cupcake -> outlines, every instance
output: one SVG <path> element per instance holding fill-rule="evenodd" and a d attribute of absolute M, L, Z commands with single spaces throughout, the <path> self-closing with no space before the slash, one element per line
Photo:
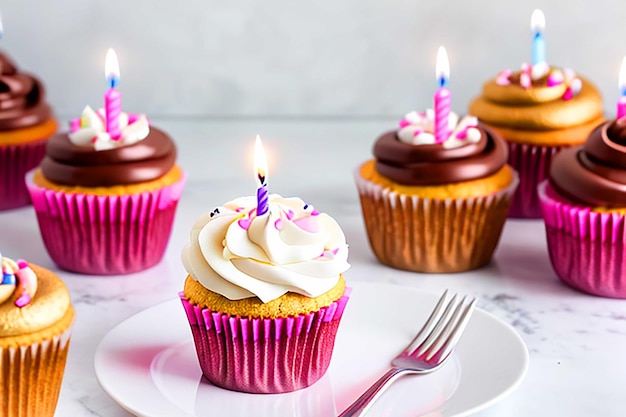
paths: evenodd
<path fill-rule="evenodd" d="M 488 263 L 497 245 L 510 203 L 511 196 L 517 184 L 517 174 L 506 164 L 507 150 L 504 141 L 493 131 L 477 122 L 476 117 L 466 116 L 460 119 L 452 112 L 448 120 L 450 134 L 441 142 L 436 142 L 434 133 L 435 117 L 432 109 L 424 113 L 411 112 L 401 120 L 399 129 L 386 132 L 376 140 L 373 151 L 374 157 L 356 169 L 355 178 L 370 246 L 380 262 L 396 268 L 417 272 L 440 273 L 468 271 Z"/>
<path fill-rule="evenodd" d="M 478 117 L 480 121 L 497 132 L 506 140 L 509 151 L 508 163 L 519 173 L 519 186 L 514 196 L 509 216 L 516 218 L 541 218 L 541 209 L 536 189 L 538 184 L 548 176 L 552 158 L 559 150 L 582 144 L 590 132 L 604 120 L 602 115 L 603 109 L 600 93 L 590 81 L 567 68 L 563 69 L 546 64 L 541 48 L 535 48 L 541 33 L 536 30 L 534 46 L 533 64 L 523 63 L 520 71 L 504 70 L 483 85 L 482 94 L 470 103 L 469 112 Z"/>
<path fill-rule="evenodd" d="M 342 275 L 349 267 L 347 260 L 348 250 L 342 230 L 330 216 L 318 212 L 298 198 L 285 198 L 274 194 L 269 196 L 267 211 L 261 215 L 255 197 L 242 197 L 227 203 L 198 219 L 191 232 L 191 241 L 183 248 L 182 259 L 188 275 L 180 296 L 190 324 L 200 366 L 205 377 L 215 385 L 232 390 L 253 393 L 280 393 L 301 389 L 318 381 L 327 370 L 333 350 L 335 337 L 350 292 Z"/>
<path fill-rule="evenodd" d="M 39 80 L 30 74 L 20 72 L 10 58 L 1 52 L 0 54 L 0 210 L 12 209 L 26 205 L 30 203 L 29 195 L 24 182 L 24 175 L 30 170 L 39 165 L 44 155 L 46 140 L 57 131 L 57 125 L 54 119 L 50 108 L 45 101 L 45 89 Z"/>
<path fill-rule="evenodd" d="M 626 250 L 626 243 L 624 239 L 626 206 L 626 118 L 621 118 L 616 121 L 606 122 L 595 128 L 582 146 L 561 151 L 552 161 L 549 178 L 541 183 L 538 190 L 543 211 L 550 259 L 555 272 L 562 281 L 575 288 L 588 293 L 606 297 L 626 298 L 626 266 L 623 261 Z"/>
<path fill-rule="evenodd" d="M 57 403 L 69 347 L 71 328 L 74 318 L 74 311 L 70 303 L 69 292 L 59 277 L 50 271 L 22 260 L 14 261 L 0 255 L 0 261 L 2 269 L 2 280 L 0 284 L 0 366 L 2 377 L 0 381 L 0 414 L 4 417 L 53 417 Z"/>

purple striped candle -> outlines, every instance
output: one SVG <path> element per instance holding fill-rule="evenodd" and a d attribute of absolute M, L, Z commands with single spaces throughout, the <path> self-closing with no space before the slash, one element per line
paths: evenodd
<path fill-rule="evenodd" d="M 267 165 L 267 160 L 260 136 L 257 134 L 255 145 L 254 162 L 255 168 L 255 172 L 259 185 L 257 189 L 257 217 L 267 213 L 269 208 L 269 195 L 267 187 L 267 176 L 268 172 Z"/>

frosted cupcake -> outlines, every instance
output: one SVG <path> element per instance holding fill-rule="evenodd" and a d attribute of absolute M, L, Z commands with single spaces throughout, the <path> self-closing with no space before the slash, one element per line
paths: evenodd
<path fill-rule="evenodd" d="M 27 182 L 46 249 L 54 262 L 63 269 L 84 274 L 112 275 L 141 271 L 157 264 L 163 257 L 171 232 L 175 211 L 185 183 L 185 174 L 176 163 L 176 148 L 169 135 L 149 124 L 145 115 L 120 114 L 122 133 L 118 139 L 113 139 L 105 129 L 103 111 L 98 112 L 86 107 L 79 121 L 73 123 L 70 132 L 58 134 L 50 138 L 41 166 L 27 175 Z"/>
<path fill-rule="evenodd" d="M 57 403 L 69 347 L 71 328 L 74 318 L 74 311 L 71 305 L 68 290 L 60 279 L 52 272 L 22 260 L 14 261 L 0 255 L 0 263 L 2 270 L 2 279 L 0 283 L 0 361 L 2 372 L 0 380 L 0 414 L 4 417 L 53 417 Z"/>
<path fill-rule="evenodd" d="M 582 144 L 593 129 L 604 120 L 602 115 L 603 109 L 601 96 L 596 88 L 590 81 L 567 68 L 563 69 L 545 63 L 545 57 L 535 57 L 533 65 L 524 63 L 519 71 L 505 70 L 483 85 L 482 94 L 470 103 L 469 112 L 478 117 L 480 121 L 500 134 L 507 142 L 509 149 L 508 163 L 519 173 L 520 183 L 514 197 L 509 217 L 524 218 L 541 218 L 541 210 L 536 188 L 539 183 L 547 178 L 553 156 L 562 149 Z M 536 40 L 541 32 L 536 33 Z"/>
<path fill-rule="evenodd" d="M 626 249 L 624 237 L 626 206 L 626 117 L 615 121 L 607 122 L 594 129 L 583 146 L 562 151 L 553 159 L 549 179 L 543 182 L 539 188 L 551 262 L 558 277 L 570 286 L 588 293 L 607 297 L 626 298 L 626 267 L 623 260 Z"/>
<path fill-rule="evenodd" d="M 45 91 L 41 82 L 32 75 L 19 71 L 10 58 L 4 54 L 0 52 L 0 210 L 12 209 L 29 204 L 30 200 L 24 181 L 25 173 L 38 166 L 44 155 L 46 140 L 57 131 L 57 124 L 53 117 L 52 111 L 45 100 Z"/>
<path fill-rule="evenodd" d="M 370 245 L 380 262 L 396 268 L 418 272 L 438 273 L 467 271 L 488 263 L 497 245 L 517 180 L 515 172 L 506 164 L 507 150 L 503 140 L 496 134 L 478 123 L 475 117 L 467 116 L 459 120 L 453 112 L 449 117 L 450 135 L 442 143 L 434 143 L 434 115 L 431 110 L 424 113 L 410 112 L 400 122 L 399 129 L 385 133 L 378 138 L 374 146 L 374 158 L 361 165 L 354 173 Z"/>
<path fill-rule="evenodd" d="M 257 197 L 242 197 L 225 204 L 199 218 L 192 228 L 190 242 L 183 248 L 182 261 L 188 275 L 180 295 L 191 327 L 200 366 L 205 377 L 215 385 L 232 390 L 254 393 L 277 393 L 297 390 L 309 386 L 321 378 L 328 368 L 334 345 L 335 336 L 350 292 L 342 275 L 350 266 L 347 262 L 348 250 L 344 234 L 335 220 L 298 198 L 284 198 L 278 195 L 269 195 L 263 184 L 258 190 Z M 266 175 L 260 175 L 262 185 Z"/>

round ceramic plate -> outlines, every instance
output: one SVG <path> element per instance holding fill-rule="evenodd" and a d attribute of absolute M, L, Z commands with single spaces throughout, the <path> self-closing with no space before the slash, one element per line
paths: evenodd
<path fill-rule="evenodd" d="M 428 316 L 440 296 L 404 287 L 376 284 L 352 283 L 353 292 L 339 329 L 332 360 L 328 371 L 323 378 L 309 388 L 292 393 L 267 395 L 238 393 L 215 387 L 203 378 L 197 360 L 189 326 L 180 299 L 172 300 L 145 310 L 128 319 L 110 331 L 100 343 L 95 356 L 95 370 L 101 386 L 119 405 L 137 416 L 154 417 L 186 416 L 191 417 L 219 416 L 224 417 L 241 417 L 253 415 L 257 417 L 291 416 L 296 417 L 335 417 L 353 401 L 386 370 L 391 359 L 409 342 Z M 485 311 L 476 309 L 451 359 L 437 372 L 427 375 L 404 377 L 394 384 L 375 404 L 368 415 L 416 416 L 436 411 L 436 416 L 447 417 L 468 415 L 486 407 L 501 399 L 514 390 L 522 380 L 528 367 L 528 352 L 521 338 L 510 326 Z"/>

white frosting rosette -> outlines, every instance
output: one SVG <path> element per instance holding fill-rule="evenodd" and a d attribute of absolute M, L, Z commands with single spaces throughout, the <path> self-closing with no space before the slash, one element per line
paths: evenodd
<path fill-rule="evenodd" d="M 133 144 L 146 138 L 150 132 L 149 123 L 145 115 L 130 115 L 124 112 L 120 113 L 119 122 L 121 130 L 121 137 L 116 139 L 111 137 L 106 130 L 105 118 L 103 108 L 96 112 L 89 106 L 85 106 L 80 118 L 75 120 L 80 122 L 76 130 L 73 129 L 68 135 L 71 142 L 78 146 L 93 146 L 96 151 L 101 150 L 105 150 Z"/>
<path fill-rule="evenodd" d="M 405 115 L 399 124 L 399 128 L 397 132 L 397 136 L 401 142 L 417 145 L 435 144 L 434 125 L 434 121 L 435 115 L 433 109 L 427 109 L 426 112 L 419 112 L 413 111 Z M 470 142 L 478 142 L 481 137 L 481 132 L 477 129 L 478 123 L 477 117 L 471 116 L 465 116 L 459 120 L 458 114 L 450 111 L 448 121 L 451 134 L 443 143 L 443 147 L 448 149 L 462 146 Z"/>
<path fill-rule="evenodd" d="M 256 216 L 257 201 L 255 197 L 242 197 L 227 203 L 197 220 L 191 231 L 191 241 L 183 248 L 182 257 L 183 265 L 192 278 L 198 281 L 209 290 L 221 294 L 232 301 L 256 296 L 263 302 L 271 301 L 288 292 L 293 292 L 315 298 L 336 286 L 340 275 L 350 267 L 347 262 L 348 248 L 344 234 L 335 220 L 326 214 L 318 212 L 299 198 L 284 198 L 273 193 L 269 198 L 269 211 L 261 216 Z"/>

